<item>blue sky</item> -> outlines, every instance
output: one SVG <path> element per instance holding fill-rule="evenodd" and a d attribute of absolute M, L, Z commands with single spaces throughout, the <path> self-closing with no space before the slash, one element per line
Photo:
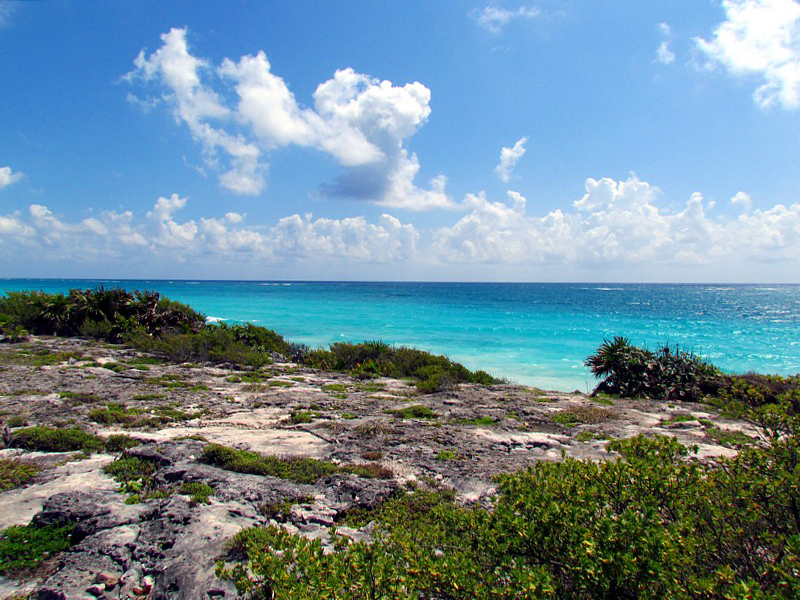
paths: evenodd
<path fill-rule="evenodd" d="M 798 282 L 800 270 L 800 4 L 794 0 L 678 0 L 668 3 L 560 0 L 533 2 L 200 2 L 194 1 L 0 2 L 0 277 L 53 277 L 545 281 Z"/>

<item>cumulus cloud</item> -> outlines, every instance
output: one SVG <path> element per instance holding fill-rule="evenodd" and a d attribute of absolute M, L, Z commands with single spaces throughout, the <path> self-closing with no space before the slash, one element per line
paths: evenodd
<path fill-rule="evenodd" d="M 749 195 L 744 192 L 740 191 L 730 200 L 731 204 L 740 208 L 744 212 L 749 212 L 751 208 L 752 201 Z"/>
<path fill-rule="evenodd" d="M 495 173 L 501 181 L 508 183 L 513 169 L 519 160 L 524 154 L 526 150 L 525 145 L 528 141 L 528 137 L 523 137 L 516 142 L 513 147 L 503 147 L 501 150 L 499 163 L 495 168 Z"/>
<path fill-rule="evenodd" d="M 800 203 L 744 214 L 735 219 L 711 216 L 713 203 L 706 202 L 700 193 L 693 194 L 682 208 L 672 211 L 661 208 L 658 201 L 660 193 L 654 186 L 633 176 L 623 182 L 607 178 L 586 180 L 584 194 L 569 211 L 555 210 L 543 216 L 528 215 L 526 199 L 516 192 L 509 192 L 507 202 L 492 202 L 482 194 L 468 196 L 465 206 L 469 211 L 452 226 L 435 231 L 432 254 L 445 263 L 479 263 L 576 266 L 589 267 L 593 265 L 611 266 L 706 265 L 733 264 L 739 261 L 760 262 L 797 261 L 800 256 Z M 731 202 L 742 206 L 749 198 L 740 192 Z"/>
<path fill-rule="evenodd" d="M 502 32 L 503 28 L 513 20 L 522 19 L 532 19 L 540 16 L 541 12 L 539 8 L 522 6 L 516 9 L 511 10 L 493 5 L 489 5 L 479 10 L 477 9 L 471 12 L 472 18 L 482 27 L 493 34 L 498 34 Z"/>
<path fill-rule="evenodd" d="M 661 42 L 657 50 L 656 57 L 656 61 L 662 64 L 667 65 L 672 64 L 675 60 L 676 57 L 669 47 L 671 34 L 671 28 L 666 22 L 661 22 L 658 27 L 661 34 L 664 39 Z"/>
<path fill-rule="evenodd" d="M 716 27 L 710 40 L 699 38 L 695 40 L 697 46 L 707 59 L 707 67 L 720 66 L 735 76 L 754 76 L 764 81 L 753 93 L 754 101 L 762 108 L 767 108 L 777 103 L 788 109 L 800 108 L 800 3 L 795 0 L 723 0 L 722 4 L 727 18 Z"/>
<path fill-rule="evenodd" d="M 10 167 L 6 166 L 4 167 L 0 167 L 0 190 L 8 186 L 21 180 L 24 176 L 24 174 L 20 172 L 14 173 Z"/>
<path fill-rule="evenodd" d="M 160 99 L 172 106 L 176 120 L 187 125 L 195 140 L 202 144 L 206 165 L 221 172 L 219 179 L 222 186 L 237 194 L 258 194 L 264 189 L 267 166 L 264 153 L 288 146 L 315 148 L 333 157 L 345 170 L 338 180 L 321 188 L 326 194 L 347 196 L 393 207 L 419 210 L 454 206 L 444 191 L 444 177 L 437 177 L 428 189 L 417 187 L 413 181 L 419 169 L 418 157 L 405 147 L 406 142 L 427 120 L 430 114 L 430 90 L 418 82 L 398 86 L 358 73 L 349 68 L 337 70 L 332 78 L 320 84 L 313 94 L 314 107 L 302 107 L 283 79 L 272 71 L 272 66 L 264 52 L 243 56 L 237 61 L 226 58 L 216 70 L 206 61 L 192 55 L 188 48 L 185 29 L 173 29 L 162 36 L 163 46 L 148 56 L 144 49 L 135 60 L 135 69 L 126 76 L 129 81 L 141 80 L 159 84 L 162 90 Z M 229 107 L 223 99 L 231 95 L 215 91 L 211 81 L 218 86 L 231 86 L 236 99 Z M 149 107 L 154 106 L 154 99 L 143 99 L 133 96 L 132 102 Z M 228 159 L 225 166 L 218 164 L 221 152 Z"/>

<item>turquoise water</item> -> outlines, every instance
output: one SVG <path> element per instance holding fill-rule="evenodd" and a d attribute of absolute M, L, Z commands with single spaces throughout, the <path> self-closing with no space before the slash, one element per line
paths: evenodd
<path fill-rule="evenodd" d="M 565 284 L 284 282 L 59 280 L 0 280 L 1 291 L 36 289 L 59 293 L 75 287 L 117 286 L 129 289 L 153 289 L 173 299 L 188 303 L 214 320 L 248 321 L 274 329 L 288 339 L 315 347 L 337 341 L 376 339 L 445 354 L 473 369 L 480 368 L 519 383 L 557 390 L 588 390 L 596 383 L 582 362 L 606 337 L 627 335 L 633 343 L 654 346 L 665 341 L 699 353 L 730 372 L 800 373 L 800 285 L 741 285 Z"/>

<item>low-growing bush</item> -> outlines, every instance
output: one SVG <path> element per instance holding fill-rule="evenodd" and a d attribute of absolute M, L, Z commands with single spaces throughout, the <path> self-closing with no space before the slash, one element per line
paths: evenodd
<path fill-rule="evenodd" d="M 313 422 L 314 417 L 311 412 L 305 411 L 292 411 L 290 415 L 289 419 L 292 424 L 305 424 Z"/>
<path fill-rule="evenodd" d="M 116 403 L 108 403 L 105 408 L 99 408 L 91 410 L 87 415 L 89 419 L 97 423 L 107 425 L 119 425 L 125 427 L 143 427 L 152 425 L 152 419 L 146 415 L 146 410 L 139 408 L 129 408 L 122 404 Z"/>
<path fill-rule="evenodd" d="M 344 471 L 351 473 L 363 478 L 382 479 L 390 479 L 394 476 L 394 472 L 391 468 L 375 462 L 350 465 L 343 467 Z"/>
<path fill-rule="evenodd" d="M 190 501 L 192 505 L 201 504 L 206 504 L 210 503 L 210 496 L 214 495 L 215 491 L 213 487 L 203 482 L 184 482 L 178 487 L 177 492 L 190 497 Z"/>
<path fill-rule="evenodd" d="M 103 438 L 86 432 L 77 427 L 67 428 L 54 428 L 42 426 L 37 426 L 14 430 L 10 446 L 24 449 L 51 452 L 88 451 L 101 451 L 105 445 Z"/>
<path fill-rule="evenodd" d="M 313 503 L 315 499 L 309 496 L 298 496 L 294 497 L 284 498 L 280 500 L 266 503 L 260 507 L 260 512 L 266 517 L 282 523 L 289 517 L 292 505 Z M 241 532 L 241 536 L 235 536 L 229 547 L 232 552 L 244 556 L 243 550 L 246 545 L 244 541 L 250 535 L 246 529 Z"/>
<path fill-rule="evenodd" d="M 28 482 L 41 472 L 41 468 L 32 462 L 28 461 L 11 458 L 0 458 L 0 492 L 18 487 Z"/>
<path fill-rule="evenodd" d="M 300 483 L 315 483 L 319 478 L 336 472 L 339 468 L 331 463 L 315 459 L 302 457 L 292 458 L 281 458 L 233 448 L 217 444 L 209 444 L 202 450 L 201 461 L 231 471 L 261 475 L 267 475 L 290 480 Z"/>
<path fill-rule="evenodd" d="M 421 405 L 413 405 L 397 409 L 387 409 L 385 412 L 393 415 L 398 418 L 409 419 L 434 419 L 438 418 L 438 414 L 428 407 Z"/>
<path fill-rule="evenodd" d="M 302 359 L 303 363 L 310 367 L 333 371 L 348 372 L 361 378 L 382 376 L 391 377 L 412 377 L 420 381 L 417 386 L 421 393 L 441 391 L 458 383 L 470 383 L 491 384 L 500 382 L 483 371 L 472 372 L 462 365 L 440 355 L 435 355 L 418 349 L 403 347 L 394 347 L 381 341 L 369 341 L 361 343 L 335 342 L 326 349 L 310 350 Z"/>
<path fill-rule="evenodd" d="M 232 567 L 218 566 L 218 575 L 233 580 L 241 594 L 253 597 L 303 598 L 329 596 L 389 598 L 795 598 L 800 590 L 800 521 L 789 508 L 800 500 L 795 478 L 797 438 L 774 440 L 769 447 L 748 449 L 716 466 L 690 460 L 691 451 L 669 437 L 637 437 L 608 443 L 621 458 L 602 462 L 567 459 L 562 462 L 539 462 L 523 472 L 498 477 L 499 493 L 492 509 L 457 505 L 450 494 L 417 491 L 391 500 L 369 517 L 376 522 L 372 544 L 337 539 L 333 553 L 323 551 L 322 544 L 274 527 L 250 529 L 234 538 L 240 562 Z"/>
<path fill-rule="evenodd" d="M 135 494 L 136 498 L 131 500 L 130 503 L 138 503 L 150 492 L 154 491 L 154 484 L 152 476 L 157 470 L 157 466 L 155 462 L 134 456 L 122 456 L 104 467 L 103 471 L 121 484 L 117 491 L 121 493 Z"/>
<path fill-rule="evenodd" d="M 105 447 L 106 451 L 112 453 L 121 452 L 127 449 L 134 447 L 143 443 L 143 441 L 124 434 L 110 434 L 105 441 Z"/>
<path fill-rule="evenodd" d="M 69 524 L 61 526 L 38 526 L 34 525 L 18 526 L 12 526 L 0 532 L 0 574 L 8 576 L 20 576 L 34 569 L 49 557 L 69 548 L 71 544 L 71 536 L 74 526 Z"/>
<path fill-rule="evenodd" d="M 120 288 L 106 288 L 102 285 L 88 290 L 73 289 L 67 294 L 51 294 L 33 291 L 7 292 L 6 297 L 0 297 L 0 311 L 10 324 L 23 327 L 36 334 L 73 336 L 80 335 L 116 342 L 135 331 L 147 336 L 157 336 L 166 331 L 194 331 L 205 322 L 204 317 L 186 305 L 160 298 L 159 293 L 147 291 L 126 291 Z"/>
<path fill-rule="evenodd" d="M 568 426 L 572 426 L 578 424 L 594 424 L 603 422 L 614 418 L 614 413 L 608 410 L 592 407 L 578 407 L 573 409 L 567 409 L 559 411 L 553 415 L 552 419 L 554 422 Z"/>

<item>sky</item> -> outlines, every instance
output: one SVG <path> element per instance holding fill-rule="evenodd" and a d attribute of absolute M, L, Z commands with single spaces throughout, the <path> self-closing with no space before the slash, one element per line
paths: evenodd
<path fill-rule="evenodd" d="M 629 0 L 449 1 L 347 1 L 49 0 L 34 2 L 0 1 L 0 277 L 466 281 L 746 282 L 800 282 L 800 2 L 793 0 L 674 0 L 670 2 L 633 2 Z"/>

